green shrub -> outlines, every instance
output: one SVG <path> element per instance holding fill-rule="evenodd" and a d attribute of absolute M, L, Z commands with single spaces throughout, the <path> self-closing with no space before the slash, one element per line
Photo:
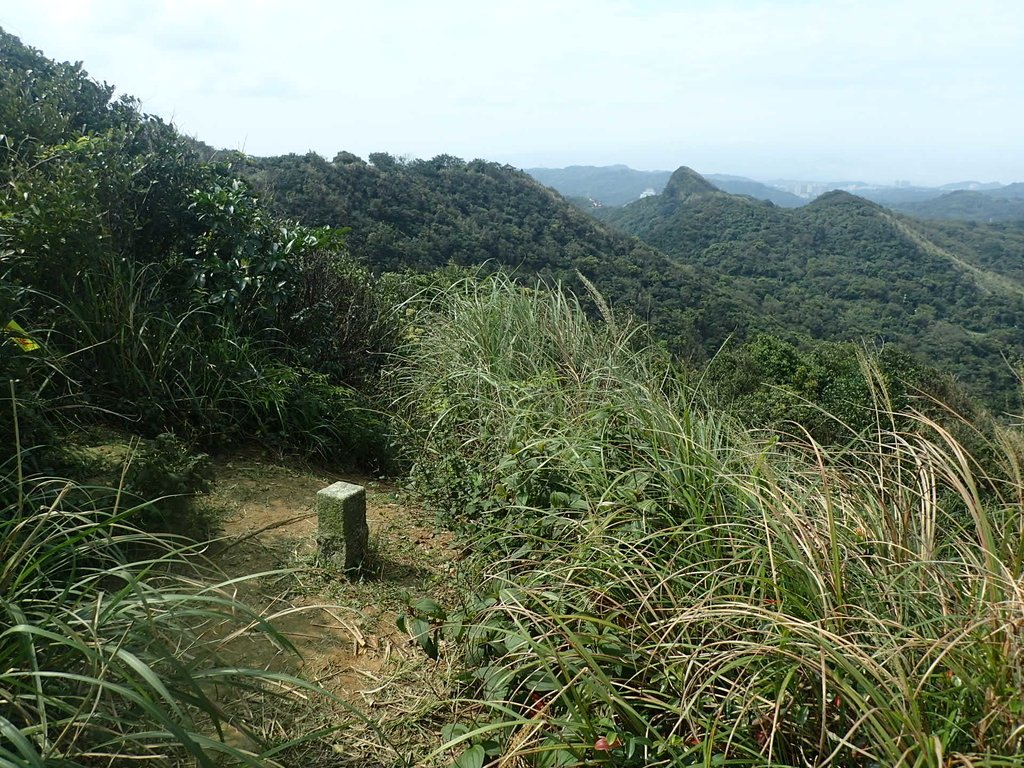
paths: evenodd
<path fill-rule="evenodd" d="M 45 101 L 34 120 L 14 120 L 11 128 L 40 134 L 0 136 L 0 286 L 0 310 L 25 319 L 45 348 L 45 364 L 11 356 L 0 363 L 0 381 L 18 378 L 26 437 L 45 424 L 106 423 L 151 438 L 168 431 L 210 450 L 254 439 L 267 439 L 282 449 L 378 466 L 389 463 L 377 419 L 354 388 L 373 389 L 382 357 L 391 351 L 393 332 L 378 294 L 367 274 L 342 255 L 341 233 L 276 221 L 243 183 L 231 178 L 228 166 L 201 162 L 194 145 L 168 125 L 138 112 L 131 102 L 108 103 L 110 90 L 90 82 L 80 68 L 55 65 L 0 31 L 6 47 L 0 54 L 0 67 L 8 77 L 0 91 L 0 111 L 34 93 Z"/>
<path fill-rule="evenodd" d="M 282 365 L 267 365 L 249 380 L 241 383 L 239 397 L 245 398 L 241 424 L 244 434 L 257 438 L 284 451 L 301 451 L 325 459 L 377 467 L 387 466 L 390 461 L 390 450 L 383 418 L 367 399 L 351 388 L 332 384 L 326 375 Z"/>
<path fill-rule="evenodd" d="M 145 508 L 148 516 L 155 516 L 158 521 L 141 523 L 147 529 L 172 530 L 183 532 L 196 530 L 189 517 L 195 495 L 209 492 L 212 486 L 213 474 L 212 464 L 207 454 L 197 453 L 171 433 L 161 433 L 152 440 L 143 442 L 130 458 L 130 462 L 123 474 L 124 491 L 141 501 L 152 500 Z"/>
<path fill-rule="evenodd" d="M 325 374 L 335 383 L 363 389 L 374 389 L 378 384 L 380 370 L 397 345 L 398 324 L 386 291 L 367 269 L 341 251 L 315 250 L 299 255 L 294 261 L 296 275 L 292 291 L 279 310 L 278 326 L 281 336 L 281 345 L 296 365 Z"/>

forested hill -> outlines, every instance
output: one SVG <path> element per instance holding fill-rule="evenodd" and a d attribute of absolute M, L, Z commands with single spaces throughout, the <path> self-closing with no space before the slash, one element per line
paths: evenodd
<path fill-rule="evenodd" d="M 846 192 L 829 192 L 803 208 L 787 209 L 714 190 L 693 171 L 681 167 L 662 193 L 601 214 L 607 222 L 648 242 L 680 263 L 721 273 L 725 291 L 743 303 L 757 328 L 784 333 L 798 332 L 820 339 L 871 339 L 894 344 L 957 374 L 969 387 L 993 403 L 1009 406 L 1016 396 L 1016 378 L 1007 361 L 1018 361 L 1024 349 L 1024 276 L 1019 269 L 1024 248 L 1024 232 L 1011 228 L 927 223 L 897 214 Z"/>
<path fill-rule="evenodd" d="M 246 159 L 246 175 L 280 213 L 312 225 L 350 226 L 349 248 L 375 270 L 430 269 L 446 264 L 498 266 L 565 281 L 579 291 L 576 269 L 592 280 L 610 301 L 648 320 L 675 350 L 695 359 L 713 352 L 727 337 L 760 330 L 787 336 L 893 344 L 957 375 L 972 391 L 1000 409 L 1016 404 L 1017 383 L 1011 365 L 1024 355 L 1024 332 L 1017 326 L 1024 315 L 1023 233 L 1013 227 L 926 222 L 903 216 L 845 192 L 828 193 L 803 208 L 789 209 L 722 191 L 694 171 L 683 167 L 673 174 L 663 192 L 622 207 L 597 211 L 614 232 L 520 171 L 480 160 L 467 162 L 448 156 L 405 162 L 380 152 L 366 161 L 344 152 L 330 162 L 315 154 Z"/>
<path fill-rule="evenodd" d="M 519 170 L 480 160 L 468 162 L 449 156 L 405 162 L 383 153 L 370 154 L 368 163 L 345 151 L 329 161 L 315 154 L 246 159 L 243 172 L 279 214 L 312 225 L 349 226 L 348 245 L 352 252 L 377 271 L 428 270 L 448 264 L 500 266 L 520 275 L 560 280 L 582 292 L 575 270 L 588 277 L 614 306 L 627 308 L 653 325 L 657 333 L 678 352 L 697 358 L 713 350 L 732 333 L 742 332 L 745 319 L 727 296 L 717 291 L 717 276 L 700 267 L 672 260 L 636 239 L 607 228 Z"/>
<path fill-rule="evenodd" d="M 621 165 L 606 166 L 571 166 L 564 168 L 526 168 L 527 173 L 545 185 L 554 189 L 567 198 L 577 201 L 585 209 L 625 205 L 646 195 L 660 193 L 673 174 L 668 171 L 640 171 Z M 746 195 L 762 200 L 767 200 L 784 207 L 799 207 L 808 201 L 790 193 L 744 177 L 721 174 L 712 174 L 705 177 L 719 189 L 733 194 Z"/>

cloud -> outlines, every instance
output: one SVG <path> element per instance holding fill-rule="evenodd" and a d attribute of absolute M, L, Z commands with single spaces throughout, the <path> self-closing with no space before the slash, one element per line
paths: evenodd
<path fill-rule="evenodd" d="M 143 98 L 147 109 L 171 117 L 204 140 L 261 153 L 316 150 L 330 157 L 340 149 L 482 156 L 529 166 L 540 156 L 586 162 L 589 157 L 664 167 L 703 162 L 745 174 L 812 157 L 832 169 L 843 163 L 885 179 L 911 175 L 901 167 L 963 170 L 956 153 L 1006 177 L 1024 178 L 1024 158 L 1014 129 L 1024 122 L 1024 100 L 1018 74 L 1024 70 L 1024 7 L 1016 0 L 979 0 L 969 5 L 953 0 L 686 0 L 525 0 L 496 2 L 384 0 L 375 3 L 292 1 L 161 0 L 147 3 L 124 0 L 16 0 L 0 13 L 0 24 L 19 24 L 26 41 L 59 58 L 83 59 L 91 73 Z"/>

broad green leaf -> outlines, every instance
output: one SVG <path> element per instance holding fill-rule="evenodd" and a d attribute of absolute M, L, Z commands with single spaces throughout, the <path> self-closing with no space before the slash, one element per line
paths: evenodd
<path fill-rule="evenodd" d="M 462 753 L 456 760 L 454 764 L 455 768 L 482 768 L 486 755 L 484 748 L 480 745 L 474 745 Z"/>

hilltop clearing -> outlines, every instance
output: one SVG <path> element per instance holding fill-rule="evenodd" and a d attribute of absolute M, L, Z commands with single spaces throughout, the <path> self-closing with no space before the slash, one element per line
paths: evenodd
<path fill-rule="evenodd" d="M 216 482 L 206 500 L 221 522 L 221 530 L 208 555 L 229 578 L 239 579 L 240 597 L 262 613 L 295 649 L 297 656 L 259 636 L 243 635 L 225 647 L 224 656 L 243 664 L 300 675 L 342 700 L 332 707 L 327 701 L 315 710 L 299 711 L 289 729 L 335 729 L 317 741 L 299 746 L 287 756 L 289 764 L 390 766 L 412 761 L 437 745 L 441 726 L 453 716 L 451 697 L 452 671 L 445 663 L 429 660 L 396 622 L 422 597 L 453 605 L 459 601 L 453 588 L 460 555 L 449 532 L 437 529 L 431 516 L 401 501 L 392 485 L 366 477 L 329 473 L 247 451 L 218 459 L 215 465 Z M 340 478 L 367 487 L 367 519 L 370 527 L 373 561 L 366 579 L 353 581 L 340 577 L 318 558 L 315 493 Z M 249 707 L 250 726 L 266 741 L 277 740 L 277 718 L 272 710 Z"/>

